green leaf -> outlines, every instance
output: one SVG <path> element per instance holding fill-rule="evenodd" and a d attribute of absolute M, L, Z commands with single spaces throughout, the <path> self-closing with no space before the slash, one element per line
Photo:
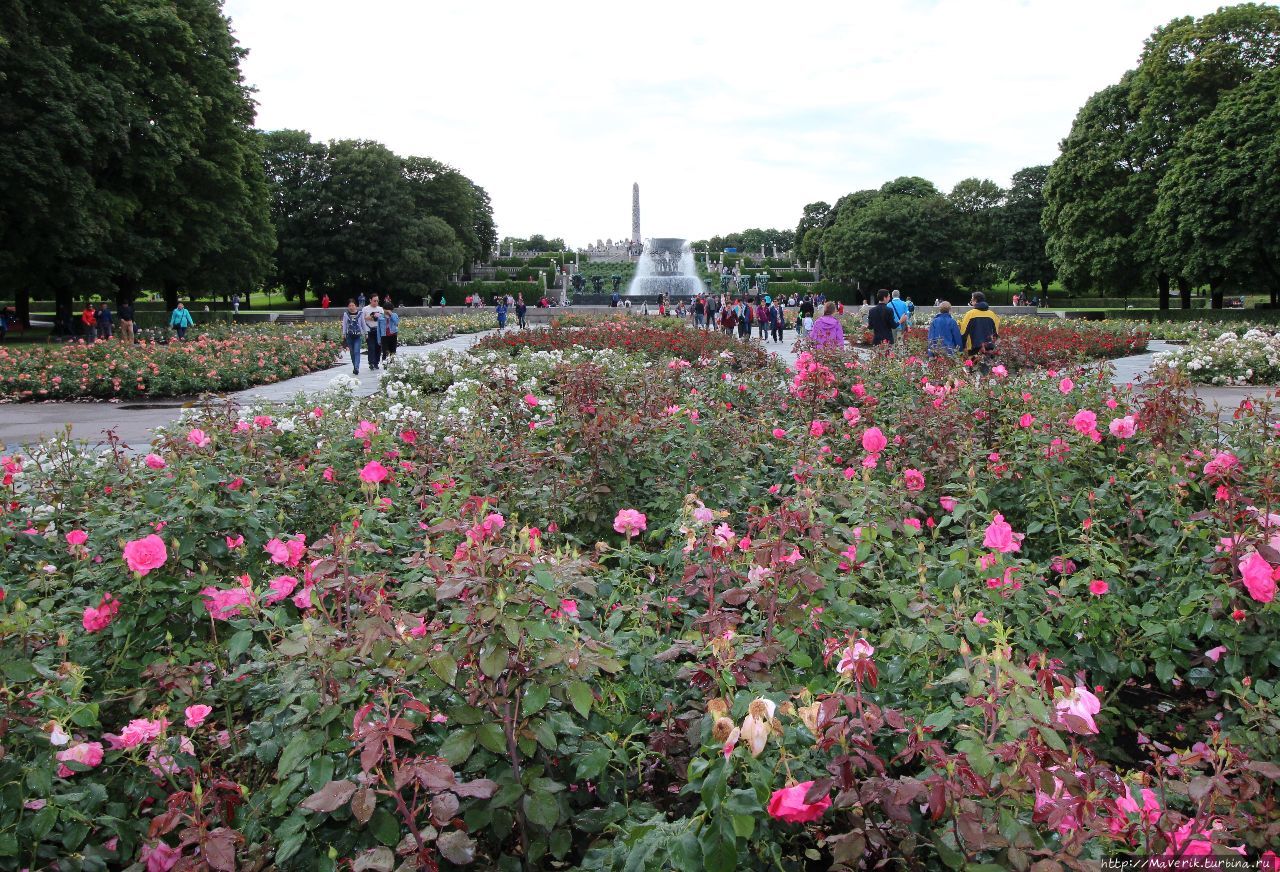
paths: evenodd
<path fill-rule="evenodd" d="M 492 649 L 482 654 L 479 660 L 479 664 L 483 674 L 492 679 L 499 677 L 506 668 L 508 660 L 508 651 L 506 647 L 500 644 L 496 644 Z"/>
<path fill-rule="evenodd" d="M 702 839 L 703 853 L 703 867 L 706 872 L 733 872 L 737 867 L 737 858 L 736 843 L 726 841 L 717 837 L 711 831 Z"/>
<path fill-rule="evenodd" d="M 740 838 L 749 839 L 753 834 L 755 826 L 755 817 L 751 815 L 741 814 L 734 814 L 732 817 L 732 825 L 736 836 Z"/>
<path fill-rule="evenodd" d="M 374 812 L 369 824 L 370 831 L 378 841 L 387 846 L 392 847 L 398 844 L 401 838 L 401 831 L 400 824 L 393 815 L 384 809 L 379 809 Z"/>
<path fill-rule="evenodd" d="M 577 757 L 575 761 L 575 775 L 578 780 L 593 780 L 599 777 L 607 765 L 612 755 L 609 748 L 602 746 L 597 746 L 585 755 Z"/>
<path fill-rule="evenodd" d="M 533 685 L 525 691 L 522 703 L 522 714 L 526 717 L 533 715 L 542 709 L 550 699 L 550 688 L 544 685 Z"/>
<path fill-rule="evenodd" d="M 254 634 L 252 630 L 241 630 L 233 635 L 227 643 L 227 655 L 230 662 L 236 661 L 242 654 L 246 652 L 253 641 Z"/>
<path fill-rule="evenodd" d="M 476 731 L 472 729 L 464 729 L 451 733 L 441 745 L 437 753 L 452 766 L 459 766 L 469 758 L 474 748 L 476 741 Z"/>
<path fill-rule="evenodd" d="M 937 710 L 928 716 L 923 723 L 927 727 L 932 727 L 936 731 L 940 731 L 949 725 L 955 717 L 955 710 L 948 708 Z"/>
<path fill-rule="evenodd" d="M 568 692 L 572 705 L 583 718 L 588 717 L 594 697 L 593 691 L 589 685 L 581 681 L 572 681 L 568 687 Z"/>
<path fill-rule="evenodd" d="M 557 585 L 555 577 L 544 567 L 538 566 L 533 569 L 535 582 L 545 590 L 550 591 L 555 589 Z"/>
<path fill-rule="evenodd" d="M 47 806 L 42 809 L 31 819 L 30 828 L 32 838 L 34 842 L 39 842 L 51 831 L 58 818 L 58 809 L 54 806 Z"/>
<path fill-rule="evenodd" d="M 476 733 L 479 744 L 486 749 L 496 754 L 504 755 L 507 751 L 505 734 L 501 725 L 496 723 L 489 723 L 478 726 Z"/>
<path fill-rule="evenodd" d="M 1057 750 L 1065 752 L 1066 746 L 1061 737 L 1056 731 L 1043 727 L 1039 727 L 1039 734 L 1044 743 Z"/>
<path fill-rule="evenodd" d="M 446 684 L 451 686 L 455 683 L 458 667 L 455 658 L 447 653 L 443 653 L 429 661 L 429 665 L 433 673 Z"/>
<path fill-rule="evenodd" d="M 308 835 L 306 832 L 297 832 L 283 839 L 275 852 L 274 863 L 279 866 L 289 859 L 293 857 L 304 844 Z"/>
<path fill-rule="evenodd" d="M 314 749 L 312 734 L 304 732 L 296 735 L 286 746 L 281 754 L 277 768 L 277 778 L 282 779 L 292 773 Z"/>
<path fill-rule="evenodd" d="M 527 819 L 531 822 L 547 829 L 552 829 L 559 820 L 559 806 L 554 796 L 544 792 L 538 791 L 530 794 L 524 798 L 524 808 Z"/>

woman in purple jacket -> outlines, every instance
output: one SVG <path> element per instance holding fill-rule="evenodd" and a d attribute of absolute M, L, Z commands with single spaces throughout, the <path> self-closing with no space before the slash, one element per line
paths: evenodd
<path fill-rule="evenodd" d="M 843 348 L 845 340 L 842 325 L 835 315 L 836 307 L 835 302 L 829 301 L 824 306 L 823 315 L 814 322 L 810 338 L 816 347 L 831 346 L 835 348 Z"/>

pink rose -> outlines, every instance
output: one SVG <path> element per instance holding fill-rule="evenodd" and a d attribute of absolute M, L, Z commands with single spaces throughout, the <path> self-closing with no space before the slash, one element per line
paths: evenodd
<path fill-rule="evenodd" d="M 990 621 L 985 615 L 983 611 L 978 611 L 972 619 L 976 626 L 983 626 L 989 623 Z"/>
<path fill-rule="evenodd" d="M 94 633 L 105 629 L 119 612 L 120 604 L 110 593 L 105 593 L 97 607 L 86 607 L 82 619 L 82 624 L 87 632 Z"/>
<path fill-rule="evenodd" d="M 1024 429 L 1029 428 L 1033 425 L 1036 420 L 1034 416 L 1029 413 L 1024 413 L 1019 420 L 1019 426 Z"/>
<path fill-rule="evenodd" d="M 1107 594 L 1109 590 L 1109 586 L 1106 581 L 1099 579 L 1093 579 L 1089 585 L 1089 593 L 1095 596 L 1101 596 Z"/>
<path fill-rule="evenodd" d="M 163 469 L 167 466 L 167 462 L 161 457 L 153 453 L 148 453 L 145 458 L 145 462 L 148 467 L 155 470 Z"/>
<path fill-rule="evenodd" d="M 1203 475 L 1210 477 L 1224 476 L 1240 465 L 1238 458 L 1230 452 L 1219 451 L 1203 468 Z"/>
<path fill-rule="evenodd" d="M 939 497 L 939 505 L 944 511 L 949 513 L 952 512 L 957 504 L 957 501 L 953 498 L 948 496 Z"/>
<path fill-rule="evenodd" d="M 244 546 L 244 537 L 241 535 L 232 536 L 228 535 L 225 538 L 226 547 L 231 550 Z"/>
<path fill-rule="evenodd" d="M 187 437 L 187 441 L 192 445 L 198 448 L 203 448 L 211 445 L 211 439 L 202 429 L 194 428 L 189 431 Z"/>
<path fill-rule="evenodd" d="M 575 599 L 562 599 L 560 602 L 560 608 L 562 612 L 571 617 L 578 617 L 578 607 Z"/>
<path fill-rule="evenodd" d="M 400 437 L 403 442 L 411 445 L 416 444 L 417 438 L 417 434 L 415 430 L 410 429 L 406 429 L 401 432 Z"/>
<path fill-rule="evenodd" d="M 983 546 L 1004 553 L 1020 551 L 1020 541 L 1024 535 L 1013 533 L 1011 526 L 1006 523 L 1002 514 L 996 513 L 985 531 Z"/>
<path fill-rule="evenodd" d="M 271 427 L 273 423 L 272 417 L 265 415 L 258 415 L 253 418 L 254 425 L 261 429 L 265 429 Z"/>
<path fill-rule="evenodd" d="M 82 530 L 70 530 L 65 536 L 67 543 L 74 548 L 84 545 L 88 538 L 88 534 Z"/>
<path fill-rule="evenodd" d="M 162 841 L 158 841 L 144 846 L 138 858 L 145 866 L 146 872 L 169 872 L 182 857 L 182 852 Z"/>
<path fill-rule="evenodd" d="M 1250 551 L 1238 564 L 1245 586 L 1252 598 L 1259 602 L 1268 603 L 1274 599 L 1277 591 L 1275 572 L 1269 563 L 1257 551 Z"/>
<path fill-rule="evenodd" d="M 200 590 L 206 609 L 215 620 L 227 620 L 240 614 L 242 608 L 252 604 L 254 598 L 251 590 L 242 586 L 226 589 L 221 589 L 210 586 Z"/>
<path fill-rule="evenodd" d="M 767 811 L 771 817 L 791 823 L 804 823 L 819 819 L 831 804 L 831 797 L 825 796 L 816 803 L 805 803 L 805 796 L 815 783 L 811 780 L 790 787 L 779 789 L 772 794 L 767 805 Z"/>
<path fill-rule="evenodd" d="M 130 721 L 117 739 L 118 748 L 129 749 L 153 741 L 169 726 L 169 721 L 163 718 L 152 720 L 140 718 Z"/>
<path fill-rule="evenodd" d="M 786 437 L 786 430 L 779 428 L 774 428 L 772 432 L 773 437 L 776 438 L 781 439 Z"/>
<path fill-rule="evenodd" d="M 1136 432 L 1136 423 L 1133 416 L 1124 416 L 1126 417 L 1112 419 L 1109 424 L 1109 432 L 1114 436 L 1118 438 L 1131 438 Z"/>
<path fill-rule="evenodd" d="M 60 763 L 75 762 L 91 769 L 101 764 L 104 754 L 103 744 L 97 742 L 77 744 L 57 753 L 56 758 Z M 74 770 L 61 765 L 58 770 L 59 777 L 65 778 L 74 774 Z"/>
<path fill-rule="evenodd" d="M 378 461 L 371 461 L 363 467 L 360 473 L 361 480 L 367 483 L 376 484 L 383 482 L 389 477 L 389 470 Z"/>
<path fill-rule="evenodd" d="M 1058 389 L 1065 395 L 1071 393 L 1075 386 L 1075 383 L 1069 378 L 1064 378 L 1059 382 Z"/>
<path fill-rule="evenodd" d="M 992 374 L 999 378 L 1005 378 L 1008 374 L 1008 370 L 1003 364 L 997 365 L 992 369 Z"/>
<path fill-rule="evenodd" d="M 530 393 L 523 396 L 523 401 L 531 408 L 539 405 L 539 401 L 537 397 Z"/>
<path fill-rule="evenodd" d="M 200 726 L 213 711 L 210 706 L 202 704 L 189 706 L 184 709 L 185 721 L 185 725 L 189 728 L 195 729 Z"/>
<path fill-rule="evenodd" d="M 1070 695 L 1057 701 L 1055 707 L 1059 720 L 1070 731 L 1082 734 L 1098 734 L 1098 729 L 1092 717 L 1100 712 L 1100 702 L 1095 695 L 1083 686 L 1077 686 Z"/>
<path fill-rule="evenodd" d="M 871 454 L 879 454 L 887 445 L 887 439 L 881 430 L 877 427 L 872 427 L 865 430 L 862 436 L 862 445 L 865 451 Z"/>
<path fill-rule="evenodd" d="M 1088 434 L 1096 429 L 1096 414 L 1088 410 L 1079 410 L 1073 418 L 1071 424 L 1076 431 L 1082 434 Z"/>
<path fill-rule="evenodd" d="M 151 534 L 143 538 L 126 543 L 123 552 L 124 559 L 131 570 L 145 576 L 152 570 L 163 566 L 167 560 L 167 548 L 163 539 L 159 535 Z"/>
<path fill-rule="evenodd" d="M 925 486 L 925 476 L 918 470 L 913 468 L 905 470 L 903 474 L 904 482 L 907 491 L 912 492 L 922 491 Z"/>
<path fill-rule="evenodd" d="M 290 597 L 300 582 L 295 576 L 281 575 L 273 579 L 269 584 L 270 592 L 263 599 L 268 603 L 275 603 Z"/>
<path fill-rule="evenodd" d="M 636 509 L 622 509 L 616 515 L 613 526 L 616 531 L 627 536 L 628 540 L 647 528 L 647 517 Z"/>
<path fill-rule="evenodd" d="M 1228 652 L 1228 647 L 1220 645 L 1204 652 L 1204 656 L 1215 663 L 1219 662 L 1222 655 Z"/>
<path fill-rule="evenodd" d="M 364 440 L 368 439 L 377 432 L 377 426 L 373 423 L 366 420 L 361 420 L 353 433 L 353 437 L 359 439 Z"/>

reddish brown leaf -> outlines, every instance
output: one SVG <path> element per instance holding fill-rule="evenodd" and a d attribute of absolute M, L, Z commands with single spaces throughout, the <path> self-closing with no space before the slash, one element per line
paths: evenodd
<path fill-rule="evenodd" d="M 306 799 L 301 803 L 301 807 L 310 810 L 320 812 L 333 812 L 349 800 L 356 789 L 356 785 L 350 781 L 344 780 L 331 781 L 323 788 Z"/>

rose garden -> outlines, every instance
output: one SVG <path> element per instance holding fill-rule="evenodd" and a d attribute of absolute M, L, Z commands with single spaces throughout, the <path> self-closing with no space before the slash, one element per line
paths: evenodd
<path fill-rule="evenodd" d="M 366 400 L 344 391 L 258 410 L 215 403 L 189 411 L 144 451 L 86 454 L 59 440 L 4 456 L 4 744 L 0 855 L 32 869 L 70 857 L 83 869 L 142 863 L 150 868 L 856 868 L 889 858 L 908 867 L 1082 869 L 1106 857 L 1263 853 L 1279 839 L 1276 592 L 1280 571 L 1280 412 L 1253 400 L 1224 421 L 1207 414 L 1176 369 L 1137 389 L 1113 385 L 1098 358 L 1142 349 L 1146 334 L 1088 327 L 1010 330 L 1010 363 L 979 379 L 964 362 L 860 351 L 803 353 L 791 368 L 738 341 L 669 321 L 566 319 L 552 329 L 485 338 L 469 351 L 403 359 Z"/>

